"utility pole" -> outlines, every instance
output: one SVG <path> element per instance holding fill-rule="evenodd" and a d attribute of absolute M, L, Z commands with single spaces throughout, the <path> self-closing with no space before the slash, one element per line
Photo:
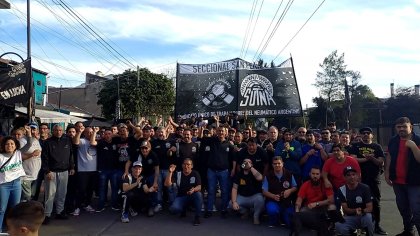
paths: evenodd
<path fill-rule="evenodd" d="M 29 68 L 29 75 L 27 75 L 29 80 L 29 88 L 30 96 L 27 107 L 28 121 L 32 122 L 35 115 L 35 111 L 34 104 L 35 106 L 34 91 L 33 78 L 32 74 L 31 55 L 31 36 L 30 15 L 30 0 L 27 0 L 27 60 L 29 60 Z"/>

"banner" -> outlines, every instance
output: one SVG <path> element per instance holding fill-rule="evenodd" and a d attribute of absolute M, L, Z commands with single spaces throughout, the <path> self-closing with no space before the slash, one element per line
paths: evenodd
<path fill-rule="evenodd" d="M 178 64 L 177 69 L 176 92 L 176 114 L 186 118 L 193 116 L 197 116 L 210 117 L 215 115 L 224 116 L 234 112 L 240 115 L 246 115 L 250 117 L 300 116 L 302 116 L 302 111 L 300 99 L 291 59 L 284 62 L 278 67 L 272 68 L 260 68 L 256 65 L 245 61 L 241 59 L 237 58 L 231 60 L 220 62 L 205 64 Z"/>
<path fill-rule="evenodd" d="M 0 105 L 14 105 L 18 103 L 24 104 L 26 105 L 29 100 L 31 95 L 30 88 L 30 84 L 31 80 L 29 76 L 31 76 L 31 65 L 29 60 L 23 62 L 5 70 L 0 70 Z"/>

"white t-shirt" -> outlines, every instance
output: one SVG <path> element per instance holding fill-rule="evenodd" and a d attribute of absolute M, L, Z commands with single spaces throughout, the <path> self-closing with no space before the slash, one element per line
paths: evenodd
<path fill-rule="evenodd" d="M 26 174 L 22 179 L 23 180 L 36 180 L 38 175 L 39 170 L 41 169 L 41 156 L 35 156 L 30 158 L 23 161 L 23 167 Z M 38 139 L 32 137 L 33 141 L 31 147 L 24 153 L 29 154 L 30 154 L 36 150 L 38 150 L 42 151 L 42 149 Z"/>
<path fill-rule="evenodd" d="M 25 174 L 24 170 L 22 166 L 22 159 L 21 152 L 17 150 L 14 154 L 10 157 L 6 154 L 0 153 L 0 167 L 10 158 L 11 158 L 11 160 L 1 169 L 0 170 L 0 184 L 7 183 L 17 179 L 23 176 L 25 176 Z"/>
<path fill-rule="evenodd" d="M 77 160 L 78 170 L 79 172 L 96 171 L 97 171 L 97 151 L 95 146 L 90 146 L 90 141 L 86 140 L 88 139 L 82 138 L 78 146 L 78 151 L 77 155 L 78 161 Z"/>

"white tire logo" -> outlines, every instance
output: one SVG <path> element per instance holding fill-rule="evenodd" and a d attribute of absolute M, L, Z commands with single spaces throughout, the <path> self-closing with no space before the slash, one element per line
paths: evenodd
<path fill-rule="evenodd" d="M 265 77 L 261 75 L 256 74 L 252 74 L 245 77 L 241 84 L 240 91 L 243 98 L 241 99 L 240 106 L 264 106 L 277 105 L 273 98 L 273 87 L 270 81 Z"/>
<path fill-rule="evenodd" d="M 234 97 L 226 91 L 226 88 L 230 88 L 230 85 L 228 81 L 224 80 L 217 80 L 217 81 L 210 83 L 206 91 L 202 100 L 202 101 L 205 105 L 210 107 L 213 108 L 220 108 L 224 107 L 228 105 L 233 101 Z"/>

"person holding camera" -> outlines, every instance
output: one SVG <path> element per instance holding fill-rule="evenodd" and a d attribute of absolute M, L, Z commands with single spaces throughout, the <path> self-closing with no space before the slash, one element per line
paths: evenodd
<path fill-rule="evenodd" d="M 252 208 L 254 211 L 253 218 L 253 222 L 256 226 L 260 224 L 259 217 L 264 208 L 264 199 L 261 190 L 261 182 L 263 178 L 262 174 L 254 168 L 252 160 L 247 158 L 242 161 L 240 172 L 239 170 L 236 175 L 234 179 L 231 195 L 231 207 L 234 211 L 238 211 L 243 215 L 240 217 L 244 219 L 248 217 L 248 211 Z"/>

